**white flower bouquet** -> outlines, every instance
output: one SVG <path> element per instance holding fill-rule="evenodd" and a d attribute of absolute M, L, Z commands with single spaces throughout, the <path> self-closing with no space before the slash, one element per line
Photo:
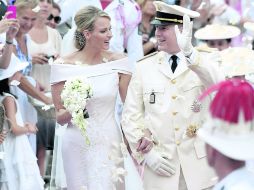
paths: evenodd
<path fill-rule="evenodd" d="M 87 144 L 90 144 L 90 142 L 86 132 L 87 127 L 88 123 L 86 119 L 89 117 L 88 113 L 86 109 L 87 100 L 91 98 L 93 94 L 91 85 L 86 77 L 77 77 L 77 78 L 73 78 L 66 81 L 64 87 L 64 88 L 61 94 L 61 99 L 63 100 L 63 104 L 66 109 L 71 113 L 72 117 L 72 123 L 81 130 L 82 135 L 84 136 Z"/>

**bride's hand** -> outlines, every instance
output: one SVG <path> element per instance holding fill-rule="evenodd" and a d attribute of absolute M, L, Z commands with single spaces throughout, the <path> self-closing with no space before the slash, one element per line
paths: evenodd
<path fill-rule="evenodd" d="M 147 153 L 151 150 L 153 146 L 153 142 L 150 138 L 146 137 L 143 137 L 139 140 L 138 144 L 137 151 L 143 153 L 143 154 Z"/>

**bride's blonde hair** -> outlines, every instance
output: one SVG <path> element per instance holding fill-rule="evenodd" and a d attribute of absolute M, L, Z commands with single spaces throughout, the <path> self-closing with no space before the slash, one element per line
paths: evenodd
<path fill-rule="evenodd" d="M 84 30 L 93 31 L 95 21 L 100 17 L 105 17 L 109 19 L 110 21 L 110 19 L 109 15 L 105 12 L 96 7 L 92 6 L 86 6 L 78 11 L 75 16 L 74 19 L 77 28 L 75 32 L 75 47 L 80 50 L 84 48 L 86 44 L 86 40 L 83 34 L 83 32 Z"/>

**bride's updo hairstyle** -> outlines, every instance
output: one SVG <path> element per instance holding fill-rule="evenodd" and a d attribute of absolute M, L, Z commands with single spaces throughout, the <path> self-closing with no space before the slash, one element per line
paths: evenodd
<path fill-rule="evenodd" d="M 75 16 L 74 20 L 77 27 L 76 31 L 75 32 L 75 39 L 74 37 L 75 42 L 75 46 L 78 50 L 82 50 L 85 46 L 86 45 L 86 41 L 85 37 L 83 33 L 84 30 L 93 31 L 94 29 L 94 25 L 96 21 L 99 17 L 105 17 L 109 19 L 110 21 L 110 19 L 109 15 L 105 12 L 93 6 L 86 6 L 78 11 Z"/>

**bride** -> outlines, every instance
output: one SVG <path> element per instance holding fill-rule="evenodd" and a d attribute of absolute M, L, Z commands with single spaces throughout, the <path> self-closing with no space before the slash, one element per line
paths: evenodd
<path fill-rule="evenodd" d="M 128 152 L 124 145 L 121 130 L 115 119 L 115 104 L 118 91 L 124 103 L 129 82 L 131 75 L 131 64 L 125 55 L 108 52 L 109 42 L 112 36 L 110 22 L 110 18 L 104 11 L 92 6 L 87 6 L 76 13 L 75 20 L 77 27 L 75 34 L 75 45 L 78 51 L 73 53 L 66 57 L 61 58 L 51 65 L 51 71 L 52 95 L 54 104 L 56 109 L 57 121 L 60 125 L 67 124 L 67 128 L 62 137 L 62 157 L 64 169 L 66 177 L 67 188 L 73 190 L 114 190 L 123 190 L 127 189 L 132 190 L 138 190 L 142 189 L 141 179 L 134 183 L 135 187 L 129 187 L 128 177 L 138 177 L 133 164 L 129 158 Z M 63 89 L 65 81 L 78 76 L 83 76 L 89 79 L 92 86 L 93 94 L 92 98 L 88 100 L 86 107 L 89 114 L 87 132 L 88 137 L 90 141 L 90 145 L 86 144 L 84 136 L 81 135 L 81 131 L 71 123 L 71 115 L 64 107 L 61 98 L 61 92 Z M 129 160 L 128 164 L 124 161 Z"/>

